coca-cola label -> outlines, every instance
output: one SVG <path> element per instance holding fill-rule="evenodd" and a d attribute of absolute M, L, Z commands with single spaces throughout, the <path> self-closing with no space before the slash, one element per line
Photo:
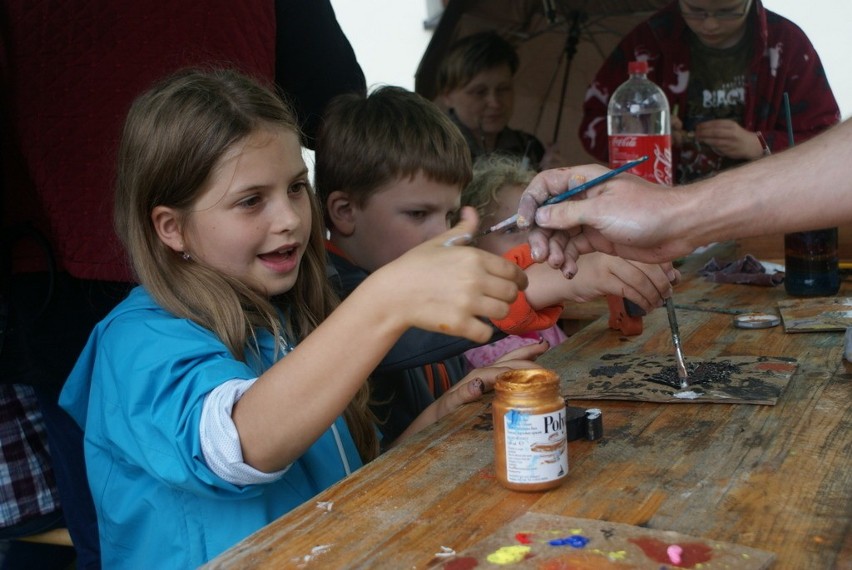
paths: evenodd
<path fill-rule="evenodd" d="M 638 175 L 654 183 L 671 186 L 673 181 L 672 167 L 671 140 L 670 135 L 654 135 L 622 134 L 609 136 L 609 146 L 610 168 L 616 168 L 624 164 L 647 155 L 648 160 L 632 168 L 628 172 Z"/>

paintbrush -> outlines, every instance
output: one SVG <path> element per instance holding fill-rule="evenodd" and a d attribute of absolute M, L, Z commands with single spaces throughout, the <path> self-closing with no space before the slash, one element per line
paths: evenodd
<path fill-rule="evenodd" d="M 576 187 L 549 198 L 542 203 L 543 206 L 559 203 L 579 193 L 604 182 L 609 179 L 644 162 L 648 157 L 647 155 L 635 160 L 627 163 L 600 176 L 586 182 Z M 517 226 L 518 215 L 516 214 L 480 232 L 476 237 L 481 237 L 493 232 Z"/>
<path fill-rule="evenodd" d="M 673 299 L 671 295 L 666 301 L 666 306 L 669 323 L 671 330 L 672 339 L 675 351 L 677 373 L 680 381 L 680 388 L 684 389 L 688 387 L 688 375 L 681 345 L 679 331 Z"/>

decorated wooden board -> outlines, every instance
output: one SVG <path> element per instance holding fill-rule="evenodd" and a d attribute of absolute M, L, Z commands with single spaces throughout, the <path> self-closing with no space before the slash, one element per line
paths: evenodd
<path fill-rule="evenodd" d="M 757 356 L 720 356 L 710 360 L 686 360 L 690 385 L 683 391 L 680 387 L 673 355 L 623 354 L 605 354 L 595 361 L 583 364 L 573 363 L 570 369 L 561 374 L 563 381 L 563 394 L 570 399 L 602 399 L 646 401 L 668 403 L 738 403 L 774 405 L 797 368 L 796 358 Z"/>
<path fill-rule="evenodd" d="M 784 328 L 787 333 L 842 331 L 852 326 L 852 297 L 816 297 L 814 298 L 794 299 L 777 302 L 782 319 Z"/>
<path fill-rule="evenodd" d="M 447 547 L 437 554 L 430 567 L 445 570 L 471 570 L 475 568 L 499 568 L 551 570 L 563 569 L 582 570 L 672 569 L 679 568 L 710 570 L 739 570 L 768 568 L 776 556 L 772 553 L 731 543 L 703 539 L 671 531 L 663 531 L 619 523 L 532 513 L 527 513 L 501 528 L 498 532 L 465 551 L 456 553 Z"/>

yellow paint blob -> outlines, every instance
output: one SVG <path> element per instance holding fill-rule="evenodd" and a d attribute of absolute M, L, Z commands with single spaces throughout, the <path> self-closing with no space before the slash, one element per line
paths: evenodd
<path fill-rule="evenodd" d="M 529 546 L 519 545 L 502 547 L 487 556 L 487 561 L 496 564 L 513 564 L 522 561 L 531 549 Z"/>
<path fill-rule="evenodd" d="M 607 557 L 612 561 L 625 560 L 627 556 L 627 552 L 623 550 L 617 551 L 606 552 L 602 550 L 598 549 L 594 549 L 592 552 L 603 555 Z"/>

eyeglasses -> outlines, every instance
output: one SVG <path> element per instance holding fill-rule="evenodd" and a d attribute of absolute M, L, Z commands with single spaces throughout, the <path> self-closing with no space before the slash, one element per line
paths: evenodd
<path fill-rule="evenodd" d="M 684 5 L 680 3 L 680 9 L 682 16 L 686 19 L 703 21 L 710 18 L 713 18 L 720 21 L 732 21 L 741 19 L 747 14 L 750 8 L 751 0 L 746 0 L 745 4 L 741 10 L 727 9 L 713 11 L 693 10 L 691 7 L 686 10 Z"/>

